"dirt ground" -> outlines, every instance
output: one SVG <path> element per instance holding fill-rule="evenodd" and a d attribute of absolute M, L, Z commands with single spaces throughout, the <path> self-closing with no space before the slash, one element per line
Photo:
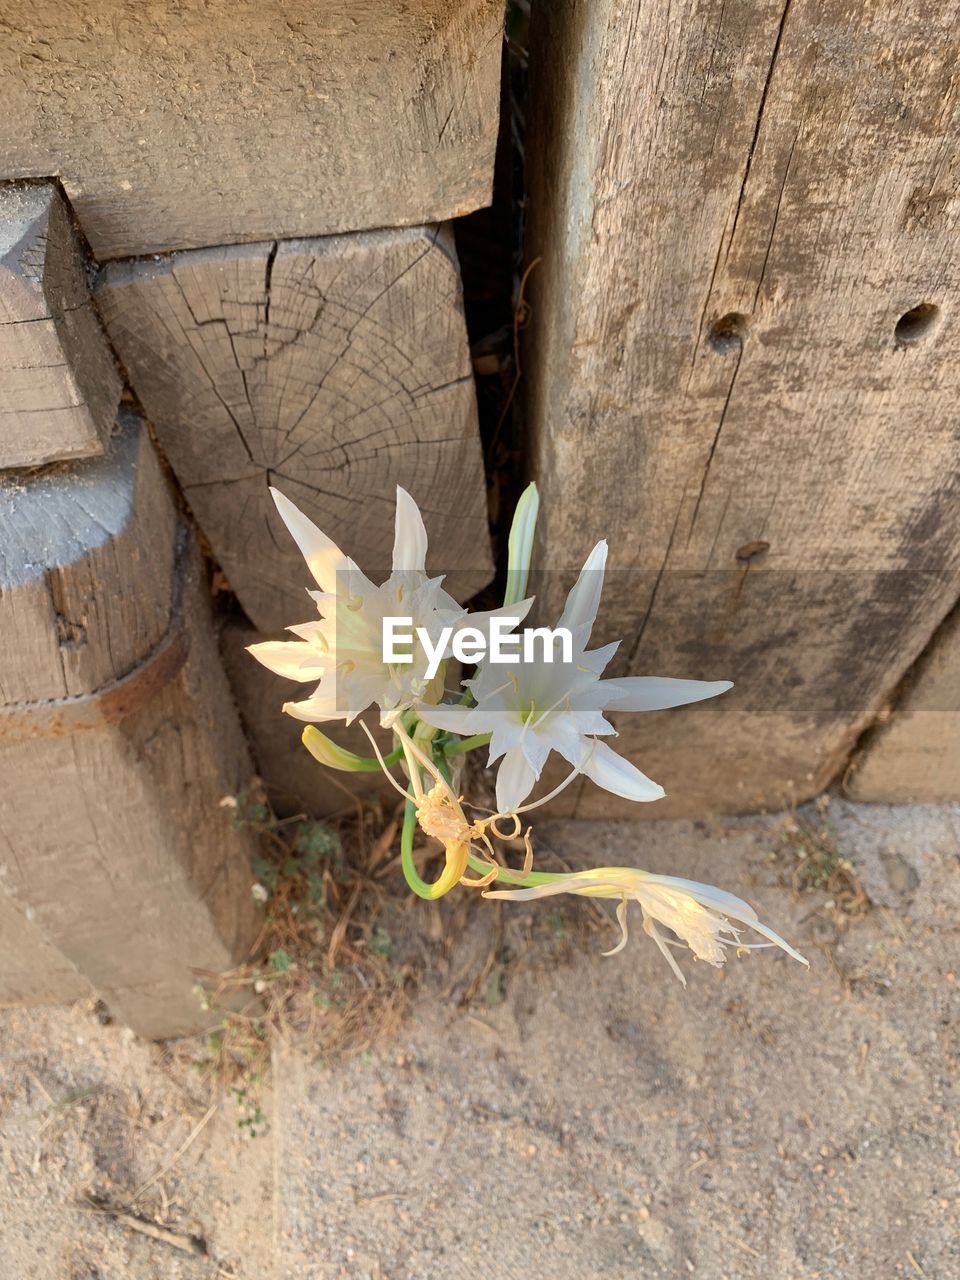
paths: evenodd
<path fill-rule="evenodd" d="M 716 971 L 678 952 L 690 983 L 685 992 L 637 927 L 625 952 L 608 960 L 598 954 L 618 936 L 594 906 L 579 901 L 475 906 L 452 923 L 436 906 L 410 905 L 426 938 L 445 937 L 406 1022 L 368 1052 L 343 1062 L 319 1062 L 308 1044 L 277 1044 L 262 1118 L 244 1098 L 215 1101 L 178 1046 L 147 1045 L 87 1007 L 0 1011 L 0 1276 L 5 1280 L 460 1280 L 677 1278 L 807 1280 L 960 1277 L 960 1109 L 957 1105 L 960 984 L 960 807 L 890 809 L 832 801 L 827 812 L 710 823 L 543 823 L 538 844 L 573 864 L 621 862 L 717 883 L 739 892 L 811 959 L 809 972 L 779 953 L 762 950 Z"/>

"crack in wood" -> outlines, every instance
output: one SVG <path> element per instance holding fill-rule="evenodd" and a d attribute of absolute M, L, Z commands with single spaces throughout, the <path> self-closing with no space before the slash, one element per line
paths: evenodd
<path fill-rule="evenodd" d="M 793 0 L 786 0 L 779 23 L 771 57 L 762 91 L 753 134 L 748 150 L 739 194 L 734 215 L 726 256 L 728 257 L 733 244 L 759 138 L 771 83 L 780 52 L 786 24 Z"/>

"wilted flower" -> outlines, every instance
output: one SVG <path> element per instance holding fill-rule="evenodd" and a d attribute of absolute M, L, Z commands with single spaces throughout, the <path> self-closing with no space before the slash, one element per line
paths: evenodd
<path fill-rule="evenodd" d="M 511 668 L 484 663 L 475 678 L 466 682 L 477 705 L 421 705 L 416 712 L 429 725 L 467 736 L 490 733 L 489 764 L 503 757 L 497 774 L 497 808 L 505 814 L 517 810 L 531 792 L 551 751 L 556 750 L 577 770 L 613 794 L 637 801 L 653 801 L 665 795 L 663 789 L 599 739 L 617 733 L 603 711 L 646 711 L 670 708 L 715 696 L 732 687 L 730 681 L 711 682 L 650 677 L 631 677 L 603 680 L 600 675 L 617 650 L 619 641 L 590 651 L 586 649 L 598 611 L 608 546 L 603 540 L 593 549 L 568 597 L 557 627 L 571 631 L 573 660 L 523 661 Z"/>
<path fill-rule="evenodd" d="M 698 958 L 718 967 L 723 965 L 728 947 L 740 952 L 775 945 L 804 965 L 808 964 L 805 958 L 758 918 L 754 910 L 748 903 L 721 889 L 689 880 L 623 867 L 602 867 L 576 873 L 552 875 L 548 881 L 528 888 L 485 890 L 485 897 L 518 900 L 529 900 L 564 893 L 593 897 L 620 898 L 617 917 L 621 930 L 620 942 L 605 955 L 617 954 L 628 941 L 626 910 L 630 898 L 639 903 L 642 911 L 644 931 L 655 941 L 681 983 L 686 987 L 686 980 L 668 947 L 685 944 Z M 739 940 L 744 928 L 732 924 L 731 919 L 769 939 L 764 943 L 745 944 Z M 663 936 L 657 924 L 667 926 L 681 942 Z"/>
<path fill-rule="evenodd" d="M 320 590 L 308 592 L 317 603 L 321 619 L 288 627 L 300 640 L 263 642 L 249 647 L 250 654 L 275 673 L 301 682 L 319 681 L 308 699 L 284 704 L 283 711 L 310 723 L 344 719 L 348 723 L 373 703 L 380 708 L 382 723 L 388 723 L 419 699 L 431 702 L 442 696 L 442 670 L 434 680 L 428 679 L 426 652 L 413 648 L 411 663 L 386 664 L 383 659 L 384 620 L 388 617 L 408 617 L 436 643 L 445 627 L 469 626 L 486 633 L 494 616 L 524 619 L 531 604 L 528 600 L 487 613 L 469 614 L 442 588 L 443 577 L 428 578 L 425 569 L 427 536 L 418 507 L 410 495 L 398 485 L 392 573 L 378 587 L 280 491 L 270 489 L 279 512 L 300 549 Z"/>

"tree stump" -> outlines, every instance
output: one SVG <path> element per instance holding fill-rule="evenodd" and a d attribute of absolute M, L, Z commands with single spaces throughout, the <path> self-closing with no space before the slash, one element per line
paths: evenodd
<path fill-rule="evenodd" d="M 430 567 L 448 575 L 447 589 L 465 599 L 492 577 L 484 477 L 457 261 L 449 230 L 423 227 L 350 236 L 198 250 L 153 260 L 108 264 L 95 291 L 104 321 L 203 532 L 252 623 L 268 635 L 312 615 L 303 560 L 275 511 L 267 486 L 281 488 L 369 573 L 389 573 L 394 532 L 395 487 L 402 483 L 420 504 L 431 539 Z"/>
<path fill-rule="evenodd" d="M 86 261 L 63 198 L 52 184 L 0 187 L 0 469 L 35 466 L 52 461 L 102 454 L 108 441 L 120 396 L 120 380 L 112 353 L 89 298 Z"/>
<path fill-rule="evenodd" d="M 218 657 L 198 552 L 179 515 L 142 421 L 126 413 L 107 456 L 26 476 L 5 475 L 0 483 L 0 770 L 0 886 L 43 937 L 90 983 L 118 1017 L 149 1038 L 193 1032 L 208 1022 L 194 991 L 198 971 L 222 972 L 246 955 L 257 933 L 249 835 L 235 830 L 221 799 L 246 785 L 252 768 Z"/>

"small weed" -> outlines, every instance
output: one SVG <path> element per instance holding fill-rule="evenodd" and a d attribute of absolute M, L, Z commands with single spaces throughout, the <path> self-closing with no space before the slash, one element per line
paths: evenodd
<path fill-rule="evenodd" d="M 377 955 L 384 957 L 390 957 L 394 951 L 394 944 L 390 934 L 384 927 L 378 925 L 373 928 L 368 945 L 370 951 Z"/>
<path fill-rule="evenodd" d="M 250 1138 L 255 1138 L 263 1132 L 267 1122 L 267 1118 L 258 1101 L 248 1095 L 247 1087 L 234 1087 L 231 1091 L 234 1097 L 239 1113 L 236 1121 L 238 1130 Z"/>
<path fill-rule="evenodd" d="M 485 998 L 488 1005 L 495 1006 L 503 1003 L 506 994 L 505 985 L 505 972 L 503 964 L 497 962 L 487 980 L 485 992 Z"/>
<path fill-rule="evenodd" d="M 852 863 L 840 849 L 835 833 L 820 813 L 820 821 L 815 823 L 800 817 L 791 818 L 785 828 L 782 849 L 792 852 L 795 862 L 791 872 L 794 891 L 798 894 L 820 892 L 828 895 L 825 907 L 833 910 L 836 920 L 840 917 L 847 919 L 858 918 L 870 910 L 871 904 Z"/>

